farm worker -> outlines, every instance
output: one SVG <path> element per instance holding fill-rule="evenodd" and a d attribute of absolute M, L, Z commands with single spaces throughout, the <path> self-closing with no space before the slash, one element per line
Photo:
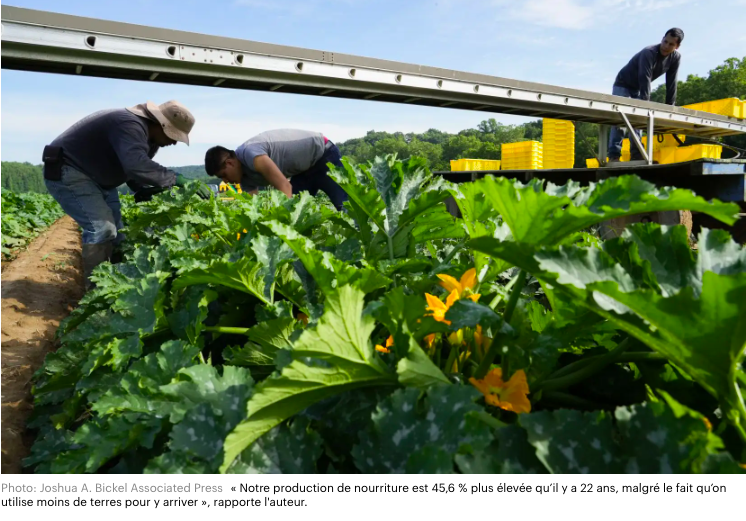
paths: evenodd
<path fill-rule="evenodd" d="M 168 187 L 185 184 L 186 179 L 152 160 L 159 148 L 172 145 L 179 141 L 189 144 L 188 135 L 196 121 L 189 110 L 176 100 L 157 105 L 149 101 L 130 108 L 103 110 L 85 117 L 64 132 L 45 148 L 43 153 L 45 183 L 48 190 L 61 206 L 82 228 L 82 247 L 83 267 L 87 289 L 92 287 L 90 276 L 93 269 L 99 264 L 110 259 L 114 248 L 124 237 L 119 231 L 122 227 L 121 208 L 117 187 L 125 183 L 135 191 L 145 186 Z M 203 187 L 202 197 L 209 197 L 209 189 Z"/>
<path fill-rule="evenodd" d="M 646 47 L 632 57 L 628 64 L 621 69 L 616 78 L 612 91 L 613 95 L 649 101 L 651 94 L 651 82 L 666 73 L 666 104 L 675 105 L 677 93 L 677 75 L 681 59 L 678 49 L 684 37 L 683 31 L 678 28 L 672 28 L 666 32 L 660 44 L 653 45 Z M 608 152 L 609 162 L 616 162 L 620 160 L 623 137 L 622 128 L 612 127 L 609 137 Z M 631 160 L 642 160 L 642 156 L 633 142 L 631 146 Z M 636 134 L 640 137 L 642 131 L 636 129 Z"/>
<path fill-rule="evenodd" d="M 342 167 L 340 151 L 337 146 L 320 132 L 290 129 L 279 129 L 264 132 L 250 139 L 238 147 L 235 151 L 219 146 L 211 147 L 205 154 L 205 169 L 209 175 L 217 177 L 227 183 L 240 183 L 244 192 L 256 193 L 259 187 L 271 186 L 283 192 L 289 197 L 301 191 L 307 191 L 314 196 L 320 190 L 326 193 L 336 208 L 340 211 L 348 196 L 341 187 L 329 176 L 328 162 Z"/>

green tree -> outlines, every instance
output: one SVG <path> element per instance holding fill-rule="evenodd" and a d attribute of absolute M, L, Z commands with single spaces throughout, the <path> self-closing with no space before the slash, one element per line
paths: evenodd
<path fill-rule="evenodd" d="M 1 166 L 2 174 L 1 176 L 2 188 L 18 193 L 29 192 L 48 193 L 44 182 L 42 170 L 42 165 L 33 165 L 27 162 L 22 163 L 18 162 L 3 161 Z"/>

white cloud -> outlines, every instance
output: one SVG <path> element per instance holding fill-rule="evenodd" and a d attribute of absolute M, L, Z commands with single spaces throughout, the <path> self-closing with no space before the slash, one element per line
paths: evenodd
<path fill-rule="evenodd" d="M 654 2 L 647 0 L 526 0 L 522 2 L 516 2 L 512 0 L 493 0 L 492 5 L 500 9 L 498 16 L 540 26 L 574 30 L 590 29 L 600 23 L 615 23 L 619 20 L 661 10 L 673 10 L 691 2 L 695 0 L 661 0 Z"/>

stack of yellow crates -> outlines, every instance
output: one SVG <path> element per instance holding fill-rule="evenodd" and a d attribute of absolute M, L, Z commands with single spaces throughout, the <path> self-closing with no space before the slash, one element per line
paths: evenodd
<path fill-rule="evenodd" d="M 682 108 L 686 108 L 741 119 L 746 119 L 746 101 L 743 101 L 737 98 L 728 98 L 724 99 L 710 101 L 687 105 Z"/>
<path fill-rule="evenodd" d="M 471 159 L 465 159 L 452 160 L 450 161 L 451 171 L 470 171 L 493 170 L 500 170 L 501 160 Z"/>
<path fill-rule="evenodd" d="M 507 143 L 501 145 L 502 151 L 501 170 L 520 170 L 541 169 L 543 166 L 543 143 L 536 141 L 523 141 L 525 142 Z"/>
<path fill-rule="evenodd" d="M 656 135 L 653 147 L 653 160 L 659 164 L 670 164 L 689 161 L 704 158 L 711 158 L 720 159 L 722 152 L 722 146 L 711 144 L 698 144 L 687 146 L 680 146 L 672 134 L 665 134 L 661 142 Z M 624 139 L 622 145 L 622 149 L 621 162 L 630 161 L 630 143 L 629 139 Z M 589 168 L 598 168 L 598 161 L 594 158 L 586 159 L 586 166 Z M 641 141 L 644 147 L 647 147 L 647 141 L 646 137 L 642 137 Z M 687 137 L 683 135 L 677 135 L 683 143 Z"/>
<path fill-rule="evenodd" d="M 574 164 L 575 148 L 575 129 L 574 125 L 571 121 L 543 118 L 543 169 L 558 169 L 573 168 Z"/>

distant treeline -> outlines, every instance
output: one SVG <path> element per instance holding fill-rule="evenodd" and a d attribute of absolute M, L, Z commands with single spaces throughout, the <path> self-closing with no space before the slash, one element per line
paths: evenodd
<path fill-rule="evenodd" d="M 47 193 L 43 178 L 41 165 L 33 165 L 27 162 L 22 163 L 6 161 L 2 161 L 0 168 L 0 177 L 2 189 L 7 189 L 17 193 L 28 192 Z"/>
<path fill-rule="evenodd" d="M 0 168 L 0 177 L 2 189 L 6 189 L 18 193 L 29 192 L 44 193 L 48 192 L 44 183 L 42 168 L 42 164 L 36 165 L 26 162 L 22 163 L 18 162 L 2 161 Z M 189 179 L 199 179 L 209 184 L 219 184 L 220 180 L 214 177 L 209 177 L 204 169 L 203 165 L 190 165 L 192 166 L 170 167 L 174 171 L 183 175 Z M 119 189 L 121 193 L 128 193 L 129 189 L 125 184 Z"/>

